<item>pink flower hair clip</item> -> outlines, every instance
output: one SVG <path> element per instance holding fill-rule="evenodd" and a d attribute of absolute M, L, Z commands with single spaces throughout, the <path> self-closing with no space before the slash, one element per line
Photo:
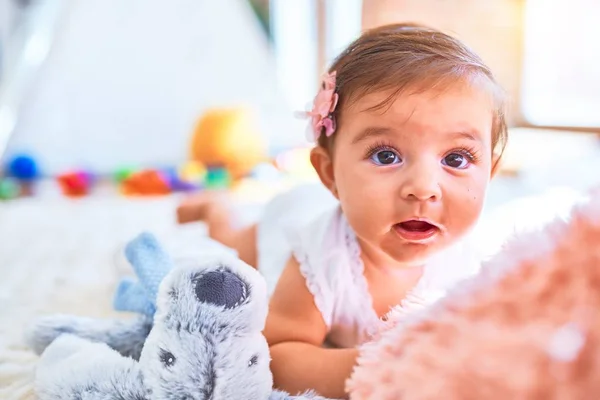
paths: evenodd
<path fill-rule="evenodd" d="M 335 92 L 336 80 L 336 70 L 328 74 L 324 74 L 322 80 L 322 85 L 313 102 L 312 110 L 301 114 L 304 118 L 311 117 L 311 122 L 308 128 L 310 135 L 314 141 L 318 140 L 323 131 L 327 137 L 331 136 L 336 130 L 336 126 L 335 117 L 332 115 L 337 105 L 339 97 Z"/>

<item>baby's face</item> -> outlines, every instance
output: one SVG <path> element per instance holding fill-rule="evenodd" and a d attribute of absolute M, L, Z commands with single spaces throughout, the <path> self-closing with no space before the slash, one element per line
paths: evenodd
<path fill-rule="evenodd" d="M 365 256 L 385 261 L 390 259 L 407 266 L 421 266 L 431 254 L 450 245 L 472 228 L 480 215 L 491 175 L 492 164 L 491 135 L 493 116 L 492 98 L 482 90 L 464 85 L 437 92 L 400 95 L 388 109 L 367 110 L 388 97 L 389 93 L 377 93 L 363 97 L 344 113 L 338 130 L 333 155 L 333 170 L 337 195 L 347 218 L 357 235 Z"/>

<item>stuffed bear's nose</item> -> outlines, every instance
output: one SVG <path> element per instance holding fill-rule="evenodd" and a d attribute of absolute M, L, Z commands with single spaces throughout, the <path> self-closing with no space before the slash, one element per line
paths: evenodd
<path fill-rule="evenodd" d="M 225 270 L 219 270 L 206 273 L 195 279 L 195 290 L 197 299 L 201 302 L 221 306 L 228 308 L 233 308 L 239 305 L 246 300 L 248 293 L 248 289 L 246 283 L 241 280 L 236 274 Z"/>

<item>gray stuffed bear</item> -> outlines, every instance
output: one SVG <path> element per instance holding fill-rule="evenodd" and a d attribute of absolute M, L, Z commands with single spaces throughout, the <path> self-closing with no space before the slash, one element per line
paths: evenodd
<path fill-rule="evenodd" d="M 189 265 L 176 265 L 162 281 L 159 288 L 154 317 L 142 316 L 128 321 L 118 320 L 102 320 L 69 316 L 51 316 L 40 319 L 27 334 L 27 341 L 41 356 L 35 378 L 35 390 L 40 400 L 279 400 L 305 399 L 326 400 L 312 392 L 294 396 L 272 389 L 272 377 L 269 367 L 270 360 L 268 344 L 262 333 L 268 310 L 266 285 L 262 275 L 231 254 L 224 253 L 211 259 Z"/>

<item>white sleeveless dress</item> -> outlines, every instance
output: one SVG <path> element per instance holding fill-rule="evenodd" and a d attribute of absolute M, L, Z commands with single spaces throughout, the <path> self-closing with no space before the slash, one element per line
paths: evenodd
<path fill-rule="evenodd" d="M 300 270 L 306 280 L 307 287 L 314 297 L 314 301 L 329 329 L 328 344 L 336 347 L 349 348 L 363 343 L 378 326 L 380 321 L 374 309 L 363 269 L 364 265 L 360 256 L 360 247 L 353 232 L 335 199 L 322 186 L 301 186 L 277 197 L 265 207 L 263 216 L 258 225 L 258 267 L 267 280 L 271 293 L 288 259 L 293 255 L 300 264 Z M 402 303 L 402 307 L 424 307 L 442 297 L 451 286 L 479 270 L 479 258 L 465 243 L 461 243 L 435 256 L 425 268 L 422 278 Z"/>

